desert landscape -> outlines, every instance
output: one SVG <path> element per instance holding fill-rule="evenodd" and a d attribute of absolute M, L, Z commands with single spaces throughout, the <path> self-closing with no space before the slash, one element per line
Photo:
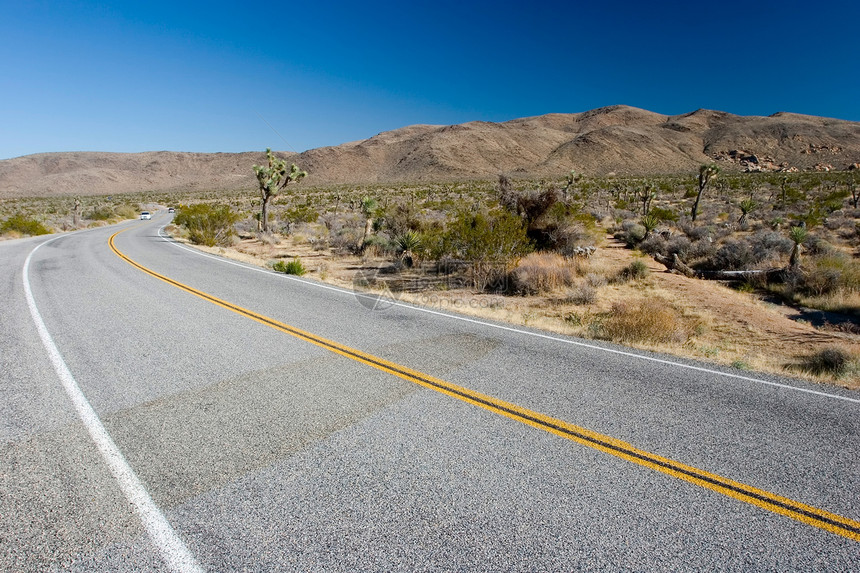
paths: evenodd
<path fill-rule="evenodd" d="M 414 125 L 361 141 L 277 156 L 309 173 L 274 197 L 268 213 L 269 232 L 261 232 L 260 191 L 251 165 L 266 163 L 265 152 L 203 154 L 168 152 L 125 154 L 84 152 L 39 154 L 0 161 L 0 215 L 6 239 L 34 233 L 9 222 L 39 223 L 45 231 L 64 231 L 135 217 L 140 210 L 179 208 L 178 223 L 168 229 L 176 238 L 220 255 L 406 301 L 542 329 L 713 362 L 733 369 L 789 374 L 854 388 L 860 387 L 860 301 L 858 180 L 860 163 L 860 123 L 784 113 L 748 118 L 706 109 L 670 117 L 627 106 L 614 106 L 577 114 L 553 114 L 498 123 L 476 122 L 447 126 Z M 712 165 L 714 176 L 702 186 L 701 168 Z M 735 279 L 709 280 L 722 271 L 738 273 Z M 200 221 L 224 227 L 209 236 Z M 488 225 L 485 236 L 469 235 L 481 225 Z M 499 234 L 517 241 L 499 243 Z"/>
<path fill-rule="evenodd" d="M 278 153 L 311 173 L 305 185 L 365 184 L 456 181 L 478 179 L 494 179 L 501 173 L 523 178 L 560 177 L 572 169 L 589 176 L 638 176 L 694 173 L 701 164 L 716 162 L 726 170 L 763 172 L 840 171 L 860 167 L 860 123 L 780 112 L 767 117 L 747 117 L 703 109 L 677 116 L 667 116 L 628 106 L 612 106 L 574 114 L 552 114 L 497 123 L 475 122 L 449 126 L 415 125 L 379 134 L 365 140 L 295 153 Z M 0 161 L 0 195 L 1 199 L 71 195 L 111 195 L 137 192 L 251 190 L 256 184 L 249 165 L 263 161 L 266 154 L 260 152 L 203 154 L 160 151 L 131 154 L 91 152 L 44 153 Z"/>

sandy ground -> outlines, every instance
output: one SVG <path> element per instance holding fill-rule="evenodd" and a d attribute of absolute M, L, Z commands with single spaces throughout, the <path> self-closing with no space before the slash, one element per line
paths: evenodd
<path fill-rule="evenodd" d="M 860 377 L 856 368 L 840 378 L 814 377 L 797 369 L 802 358 L 826 347 L 837 346 L 860 357 L 860 336 L 835 329 L 817 328 L 796 308 L 764 301 L 757 295 L 734 290 L 720 283 L 688 278 L 666 272 L 665 267 L 647 257 L 642 257 L 607 238 L 606 242 L 585 264 L 590 272 L 609 276 L 638 258 L 646 263 L 651 273 L 643 280 L 621 285 L 609 284 L 598 288 L 595 302 L 584 307 L 565 303 L 563 293 L 527 297 L 477 293 L 468 288 L 452 288 L 448 282 L 416 273 L 400 273 L 376 276 L 402 286 L 389 294 L 400 300 L 570 335 L 587 336 L 587 329 L 564 319 L 574 313 L 587 316 L 605 312 L 617 301 L 653 297 L 669 301 L 688 320 L 698 325 L 695 335 L 677 344 L 635 344 L 639 348 L 752 370 L 800 377 L 860 390 Z M 316 250 L 310 245 L 287 237 L 273 244 L 246 237 L 231 248 L 218 247 L 204 250 L 260 266 L 269 266 L 275 261 L 299 257 L 308 271 L 307 277 L 349 288 L 362 287 L 361 277 L 375 275 L 381 269 L 391 266 L 391 259 L 334 255 L 328 250 Z"/>

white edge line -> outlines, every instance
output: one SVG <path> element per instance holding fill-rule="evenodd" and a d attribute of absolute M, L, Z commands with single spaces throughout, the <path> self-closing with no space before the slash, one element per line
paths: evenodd
<path fill-rule="evenodd" d="M 397 301 L 389 300 L 392 305 L 411 310 L 519 334 L 526 335 L 623 356 L 729 378 L 841 400 L 852 403 L 860 404 L 860 399 L 819 391 L 707 368 L 619 350 L 559 337 L 483 321 L 459 315 L 451 314 Z M 246 269 L 277 276 L 319 288 L 354 296 L 363 296 L 372 297 L 376 295 L 362 293 L 343 288 L 307 280 L 230 260 L 194 249 L 180 243 L 162 234 L 169 243 L 195 254 Z M 161 233 L 163 227 L 158 230 Z"/>
<path fill-rule="evenodd" d="M 86 398 L 63 359 L 38 310 L 29 282 L 29 266 L 34 253 L 43 246 L 67 235 L 61 235 L 36 246 L 29 254 L 23 266 L 23 282 L 26 300 L 38 333 L 64 389 L 83 423 L 125 496 L 134 507 L 151 540 L 171 570 L 184 573 L 204 571 L 152 499 L 101 422 L 97 414 Z"/>

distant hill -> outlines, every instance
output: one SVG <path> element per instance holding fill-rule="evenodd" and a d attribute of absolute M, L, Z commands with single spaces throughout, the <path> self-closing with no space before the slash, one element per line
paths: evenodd
<path fill-rule="evenodd" d="M 703 109 L 677 116 L 667 116 L 628 106 L 613 106 L 575 114 L 551 114 L 499 123 L 475 122 L 449 126 L 415 125 L 379 134 L 365 140 L 309 150 L 300 154 L 281 153 L 310 173 L 304 184 L 413 182 L 495 178 L 500 172 L 518 176 L 559 176 L 573 169 L 588 175 L 632 175 L 692 173 L 703 163 L 718 162 L 724 169 L 743 171 L 843 170 L 860 163 L 860 123 L 791 113 L 777 113 L 768 117 L 741 116 Z M 263 152 L 215 153 L 150 152 L 131 154 L 99 152 L 42 153 L 0 161 L 0 198 L 76 194 L 107 194 L 143 191 L 254 189 L 256 183 L 250 166 L 265 160 Z"/>

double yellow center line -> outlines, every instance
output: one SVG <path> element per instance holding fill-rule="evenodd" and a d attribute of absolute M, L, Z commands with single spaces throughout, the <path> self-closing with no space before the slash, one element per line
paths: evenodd
<path fill-rule="evenodd" d="M 374 368 L 509 418 L 574 441 L 586 446 L 742 501 L 860 542 L 860 522 L 711 473 L 637 448 L 625 442 L 563 421 L 425 374 L 294 327 L 223 300 L 155 272 L 131 259 L 116 248 L 114 238 L 120 233 L 116 233 L 109 238 L 109 246 L 117 256 L 136 268 L 175 287 L 229 310 L 270 327 Z"/>

